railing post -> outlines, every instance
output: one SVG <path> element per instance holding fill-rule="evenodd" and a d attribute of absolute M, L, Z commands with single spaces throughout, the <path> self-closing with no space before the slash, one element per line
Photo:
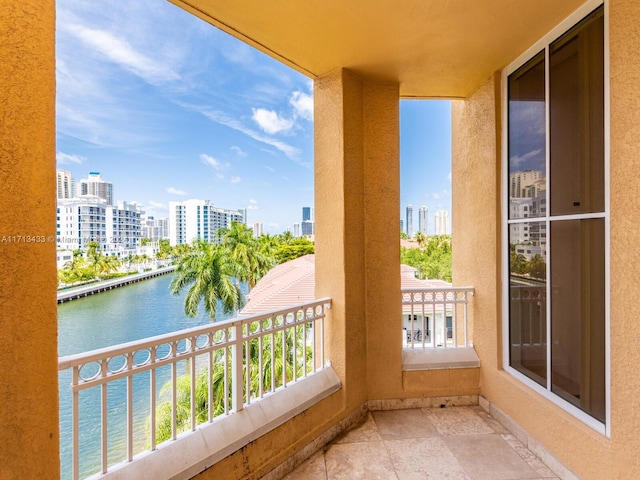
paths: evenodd
<path fill-rule="evenodd" d="M 244 405 L 243 396 L 243 388 L 244 384 L 243 379 L 243 343 L 242 324 L 239 322 L 231 326 L 232 338 L 231 354 L 232 368 L 232 389 L 232 411 L 236 412 L 242 410 Z"/>

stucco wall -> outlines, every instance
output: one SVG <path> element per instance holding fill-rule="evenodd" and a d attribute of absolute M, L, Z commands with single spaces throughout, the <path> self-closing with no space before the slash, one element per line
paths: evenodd
<path fill-rule="evenodd" d="M 0 270 L 0 401 L 0 436 L 3 440 L 0 450 L 0 479 L 55 478 L 59 476 L 59 432 L 58 421 L 55 223 L 55 67 L 54 44 L 55 13 L 53 0 L 2 0 L 0 4 L 0 135 Z M 23 236 L 33 236 L 37 243 L 29 243 Z"/>
<path fill-rule="evenodd" d="M 636 251 L 640 243 L 639 200 L 637 193 L 640 183 L 638 172 L 640 145 L 640 64 L 637 53 L 640 49 L 640 3 L 620 0 L 613 0 L 609 2 L 610 50 L 611 128 L 610 143 L 611 285 L 610 294 L 611 316 L 610 338 L 611 384 L 611 406 L 610 439 L 598 433 L 501 370 L 501 300 L 499 264 L 501 210 L 499 205 L 500 155 L 499 94 L 500 76 L 496 75 L 483 84 L 468 100 L 453 103 L 453 121 L 454 283 L 475 285 L 476 293 L 473 302 L 473 339 L 481 361 L 481 393 L 511 417 L 578 475 L 585 479 L 637 478 L 640 474 L 640 462 L 637 452 L 640 411 L 637 407 L 640 379 L 637 373 L 640 357 L 637 341 L 639 334 L 640 256 Z"/>
<path fill-rule="evenodd" d="M 637 404 L 640 393 L 640 377 L 637 372 L 640 362 L 640 350 L 637 345 L 640 334 L 640 255 L 638 251 L 640 243 L 640 224 L 638 215 L 640 211 L 640 170 L 640 58 L 637 54 L 640 50 L 640 2 L 611 0 L 609 4 L 610 16 L 610 84 L 611 92 L 610 175 L 611 241 L 610 245 L 611 311 L 610 345 L 611 353 L 611 443 L 613 454 L 611 463 L 636 478 L 640 476 L 640 457 L 637 452 L 638 436 L 640 429 L 640 409 Z"/>

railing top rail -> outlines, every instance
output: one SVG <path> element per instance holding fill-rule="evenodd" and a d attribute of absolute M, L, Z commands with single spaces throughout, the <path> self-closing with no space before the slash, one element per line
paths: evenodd
<path fill-rule="evenodd" d="M 331 297 L 324 297 L 310 302 L 302 303 L 283 308 L 243 317 L 235 317 L 231 319 L 169 333 L 134 341 L 84 352 L 77 354 L 59 357 L 58 366 L 59 371 L 107 358 L 111 358 L 150 348 L 157 345 L 170 343 L 207 334 L 250 323 L 323 305 L 331 304 Z M 299 322 L 308 321 L 303 318 Z"/>
<path fill-rule="evenodd" d="M 415 292 L 432 291 L 436 292 L 441 291 L 465 291 L 469 292 L 473 294 L 475 290 L 474 291 L 474 287 L 468 286 L 461 287 L 410 287 L 401 289 L 402 292 Z"/>

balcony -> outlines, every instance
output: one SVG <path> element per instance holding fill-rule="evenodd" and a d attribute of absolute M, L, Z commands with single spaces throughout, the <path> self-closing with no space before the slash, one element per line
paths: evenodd
<path fill-rule="evenodd" d="M 230 320 L 59 359 L 59 371 L 66 372 L 71 380 L 70 412 L 72 428 L 72 478 L 129 478 L 152 474 L 156 478 L 191 477 L 304 412 L 343 388 L 323 350 L 325 322 L 330 321 L 330 300 L 325 298 L 270 312 Z M 402 290 L 403 324 L 419 315 L 423 326 L 432 320 L 432 338 L 443 338 L 441 346 L 426 341 L 403 343 L 403 382 L 408 393 L 404 398 L 366 402 L 347 419 L 321 435 L 270 473 L 268 478 L 279 478 L 304 461 L 288 478 L 330 478 L 348 475 L 357 478 L 400 478 L 413 474 L 428 474 L 440 478 L 513 478 L 559 478 L 525 447 L 531 439 L 496 408 L 492 411 L 518 438 L 488 414 L 492 406 L 478 395 L 478 381 L 479 361 L 473 349 L 467 308 L 474 288 L 408 288 Z M 79 439 L 87 437 L 80 427 L 98 432 L 100 451 L 93 451 Z M 410 392 L 426 380 L 433 394 L 417 398 Z M 89 407 L 84 399 L 92 393 L 98 399 L 99 409 Z M 447 386 L 453 376 L 458 389 Z"/>

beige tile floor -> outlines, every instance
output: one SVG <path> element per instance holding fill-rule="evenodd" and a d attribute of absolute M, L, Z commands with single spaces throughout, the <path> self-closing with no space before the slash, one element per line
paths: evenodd
<path fill-rule="evenodd" d="M 479 407 L 448 407 L 440 409 L 417 409 L 370 412 L 361 424 L 344 433 L 284 478 L 288 480 L 337 480 L 342 479 L 421 480 L 425 479 L 476 480 L 559 479 L 556 475 L 540 461 L 512 435 Z"/>

